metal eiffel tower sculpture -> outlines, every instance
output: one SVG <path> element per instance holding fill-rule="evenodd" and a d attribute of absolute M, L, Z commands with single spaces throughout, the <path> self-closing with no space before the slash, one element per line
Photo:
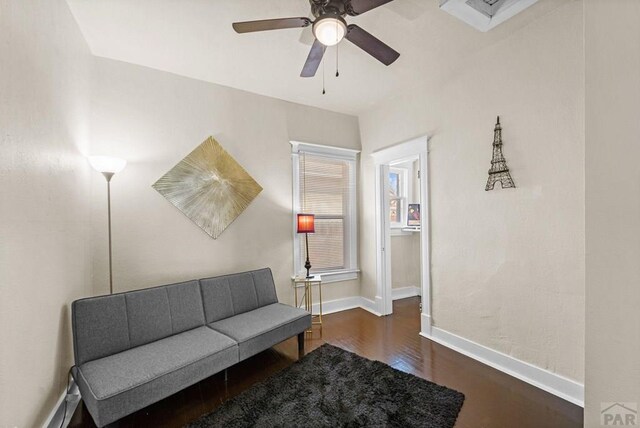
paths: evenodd
<path fill-rule="evenodd" d="M 488 172 L 489 175 L 485 190 L 487 191 L 495 189 L 494 188 L 495 183 L 499 182 L 502 188 L 514 188 L 516 187 L 509 172 L 502 150 L 502 140 L 501 133 L 502 129 L 500 123 L 499 116 L 498 116 L 496 125 L 494 130 L 493 155 L 490 168 Z"/>

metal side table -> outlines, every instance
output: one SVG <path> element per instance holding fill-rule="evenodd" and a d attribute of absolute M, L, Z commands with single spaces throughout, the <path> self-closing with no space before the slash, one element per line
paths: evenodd
<path fill-rule="evenodd" d="M 294 290 L 295 307 L 303 308 L 307 311 L 312 314 L 312 325 L 319 325 L 322 330 L 322 280 L 320 275 L 315 275 L 309 278 L 302 276 L 297 276 L 292 278 Z M 318 286 L 319 306 L 319 310 L 318 314 L 313 315 L 313 286 Z M 301 297 L 299 301 L 299 289 L 301 289 Z M 312 332 L 312 328 L 306 331 L 308 332 Z"/>

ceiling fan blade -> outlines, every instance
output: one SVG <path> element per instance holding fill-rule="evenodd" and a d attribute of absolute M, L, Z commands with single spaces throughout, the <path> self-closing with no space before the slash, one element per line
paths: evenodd
<path fill-rule="evenodd" d="M 311 46 L 314 42 L 316 40 L 311 27 L 307 27 L 303 29 L 302 30 L 299 38 L 299 42 L 306 45 Z"/>
<path fill-rule="evenodd" d="M 301 28 L 306 27 L 312 24 L 312 22 L 309 18 L 303 17 L 297 18 L 287 18 L 240 22 L 233 23 L 233 28 L 238 33 L 244 33 L 261 31 L 294 28 Z"/>
<path fill-rule="evenodd" d="M 348 14 L 352 16 L 356 16 L 376 8 L 392 1 L 393 0 L 351 0 L 346 3 L 347 7 L 346 9 Z"/>
<path fill-rule="evenodd" d="M 345 38 L 387 66 L 396 61 L 400 55 L 399 53 L 378 39 L 355 24 L 348 25 L 348 30 Z"/>
<path fill-rule="evenodd" d="M 313 44 L 307 59 L 300 76 L 303 77 L 313 77 L 316 73 L 319 66 L 322 60 L 326 47 L 316 39 Z"/>

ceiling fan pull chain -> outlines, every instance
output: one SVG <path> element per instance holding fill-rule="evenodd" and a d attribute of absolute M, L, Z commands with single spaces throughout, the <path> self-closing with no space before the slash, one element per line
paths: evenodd
<path fill-rule="evenodd" d="M 323 67 L 322 73 L 323 87 L 322 94 L 324 95 L 326 94 L 325 85 L 325 61 L 323 56 L 322 63 L 322 69 Z"/>
<path fill-rule="evenodd" d="M 336 45 L 336 77 L 339 77 L 339 45 L 340 44 Z"/>

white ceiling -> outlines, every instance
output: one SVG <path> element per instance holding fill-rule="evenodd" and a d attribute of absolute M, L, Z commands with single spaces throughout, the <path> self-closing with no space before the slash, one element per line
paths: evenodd
<path fill-rule="evenodd" d="M 335 48 L 328 49 L 326 56 L 326 95 L 322 95 L 322 65 L 315 78 L 303 79 L 299 75 L 313 40 L 308 30 L 293 29 L 238 35 L 231 28 L 232 22 L 268 18 L 309 16 L 309 0 L 67 0 L 93 53 L 98 56 L 124 61 L 277 98 L 345 113 L 357 114 L 375 107 L 396 94 L 413 91 L 427 81 L 437 81 L 455 70 L 465 58 L 478 52 L 559 6 L 568 0 L 543 0 L 488 33 L 481 33 L 438 8 L 438 0 L 397 0 L 358 17 L 347 17 L 348 23 L 356 23 L 401 53 L 401 57 L 392 66 L 386 67 L 345 40 L 340 45 L 340 78 L 335 77 Z"/>

